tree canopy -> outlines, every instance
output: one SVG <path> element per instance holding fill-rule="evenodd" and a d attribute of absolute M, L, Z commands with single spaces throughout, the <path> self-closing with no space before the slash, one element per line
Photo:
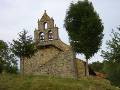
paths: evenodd
<path fill-rule="evenodd" d="M 11 43 L 11 49 L 13 53 L 17 56 L 21 58 L 22 57 L 31 57 L 34 53 L 36 51 L 34 43 L 32 37 L 29 35 L 27 35 L 27 31 L 25 30 L 19 33 L 19 38 L 17 40 L 13 40 L 13 43 Z"/>
<path fill-rule="evenodd" d="M 9 73 L 17 73 L 17 60 L 15 56 L 11 51 L 9 47 L 6 42 L 5 42 L 2 40 L 0 40 L 0 72 L 1 74 L 4 70 L 5 71 Z"/>
<path fill-rule="evenodd" d="M 70 7 L 69 8 L 66 13 L 65 21 L 64 25 L 68 33 L 70 41 L 70 43 L 73 49 L 76 53 L 80 53 L 85 55 L 86 60 L 87 60 L 95 54 L 99 49 L 101 45 L 103 36 L 103 26 L 100 18 L 99 17 L 99 16 L 96 11 L 95 11 L 93 6 L 92 3 L 87 0 L 83 1 L 79 1 L 76 3 L 71 3 Z M 86 63 L 88 63 L 87 61 Z"/>

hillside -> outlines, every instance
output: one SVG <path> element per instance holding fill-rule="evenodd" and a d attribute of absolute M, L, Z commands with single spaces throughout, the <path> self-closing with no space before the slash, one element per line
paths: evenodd
<path fill-rule="evenodd" d="M 13 75 L 9 75 L 3 74 L 5 75 L 0 75 L 0 90 L 120 90 L 120 89 L 118 89 L 110 85 L 109 81 L 100 79 L 97 78 L 97 79 L 93 77 L 86 78 L 84 77 L 79 79 L 79 80 L 72 79 L 66 78 L 68 79 L 63 78 L 48 76 L 27 76 Z"/>

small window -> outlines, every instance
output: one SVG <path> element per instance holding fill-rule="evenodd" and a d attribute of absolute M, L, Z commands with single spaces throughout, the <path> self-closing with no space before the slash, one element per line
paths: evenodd
<path fill-rule="evenodd" d="M 40 41 L 44 41 L 45 40 L 45 36 L 43 32 L 41 32 L 40 35 Z"/>
<path fill-rule="evenodd" d="M 48 27 L 48 25 L 45 21 L 44 26 L 45 31 Z"/>
<path fill-rule="evenodd" d="M 49 40 L 53 40 L 53 34 L 51 30 L 48 32 L 48 38 Z"/>

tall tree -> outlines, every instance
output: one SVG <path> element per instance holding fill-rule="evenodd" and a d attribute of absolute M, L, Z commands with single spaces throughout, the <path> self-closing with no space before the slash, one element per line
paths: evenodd
<path fill-rule="evenodd" d="M 68 33 L 70 41 L 71 46 L 72 46 L 74 51 L 77 53 L 85 54 L 84 55 L 86 59 L 86 63 L 85 74 L 87 76 L 89 75 L 88 66 L 88 59 L 89 59 L 96 53 L 97 53 L 101 45 L 102 40 L 103 36 L 103 24 L 102 26 L 101 20 L 98 15 L 94 9 L 93 5 L 92 4 L 92 3 L 87 0 L 83 1 L 79 1 L 76 3 L 71 3 L 71 4 L 68 10 L 67 9 L 64 25 Z"/>
<path fill-rule="evenodd" d="M 6 71 L 8 73 L 17 73 L 17 60 L 15 56 L 11 51 L 6 42 L 5 42 L 1 40 L 0 41 L 0 73 L 3 73 L 1 72 Z"/>
<path fill-rule="evenodd" d="M 107 50 L 103 51 L 102 50 L 102 54 L 103 58 L 107 61 L 106 62 L 104 66 L 104 70 L 107 74 L 107 78 L 112 82 L 112 84 L 116 85 L 120 87 L 120 27 L 118 27 L 116 33 L 113 29 L 111 36 L 111 40 L 108 40 L 106 44 L 107 44 Z"/>
<path fill-rule="evenodd" d="M 19 33 L 19 38 L 17 40 L 13 40 L 13 43 L 11 43 L 11 49 L 14 54 L 20 58 L 20 62 L 22 62 L 21 65 L 22 63 L 22 67 L 20 68 L 23 74 L 24 74 L 24 60 L 25 56 L 26 58 L 30 58 L 33 54 L 34 56 L 34 54 L 36 50 L 33 40 L 31 36 L 27 35 L 27 31 L 25 30 Z"/>

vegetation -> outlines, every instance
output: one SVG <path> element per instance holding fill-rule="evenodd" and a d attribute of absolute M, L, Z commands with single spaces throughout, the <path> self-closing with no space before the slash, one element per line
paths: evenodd
<path fill-rule="evenodd" d="M 0 73 L 4 72 L 4 71 L 8 73 L 17 73 L 17 60 L 15 56 L 11 51 L 6 42 L 5 42 L 1 40 L 0 41 Z"/>
<path fill-rule="evenodd" d="M 7 43 L 1 40 L 0 41 L 0 73 L 4 72 L 11 73 L 16 73 L 18 72 L 17 65 L 17 60 L 16 56 L 18 56 L 22 61 L 23 59 L 23 67 L 22 69 L 24 69 L 24 62 L 23 58 L 26 57 L 28 58 L 32 56 L 33 54 L 34 56 L 35 51 L 36 51 L 34 43 L 32 37 L 27 35 L 27 33 L 25 30 L 19 33 L 19 36 L 18 40 L 13 40 L 13 43 L 10 44 L 10 48 L 7 44 Z M 21 70 L 23 71 L 25 70 Z"/>
<path fill-rule="evenodd" d="M 98 72 L 105 73 L 103 69 L 105 61 L 104 62 L 100 62 L 99 61 L 95 62 L 93 62 L 93 63 L 88 65 L 96 72 Z"/>
<path fill-rule="evenodd" d="M 27 31 L 23 30 L 25 31 L 20 32 L 19 34 L 19 38 L 17 40 L 13 40 L 13 43 L 11 43 L 11 49 L 14 54 L 20 58 L 20 62 L 21 61 L 23 62 L 23 66 L 22 69 L 24 75 L 24 59 L 25 57 L 30 58 L 33 54 L 34 56 L 34 54 L 36 50 L 33 40 L 31 36 L 27 35 Z"/>
<path fill-rule="evenodd" d="M 102 55 L 104 59 L 104 61 L 100 63 L 101 62 L 95 62 L 91 64 L 90 65 L 91 68 L 97 72 L 101 72 L 106 74 L 107 75 L 106 79 L 110 80 L 112 84 L 117 86 L 120 87 L 120 27 L 118 27 L 116 33 L 113 29 L 111 36 L 111 40 L 108 40 L 106 44 L 107 44 L 107 50 L 103 51 L 102 50 Z"/>
<path fill-rule="evenodd" d="M 65 27 L 68 33 L 71 45 L 73 48 L 73 49 L 76 53 L 80 53 L 85 55 L 86 61 L 86 75 L 88 75 L 88 59 L 90 59 L 99 49 L 101 45 L 101 43 L 103 36 L 103 26 L 101 22 L 101 20 L 98 15 L 94 9 L 93 5 L 92 4 L 92 3 L 87 0 L 83 1 L 79 1 L 76 3 L 71 3 L 71 4 L 66 14 L 65 23 Z"/>
<path fill-rule="evenodd" d="M 62 78 L 50 76 L 27 76 L 11 75 L 7 75 L 3 74 L 5 75 L 0 75 L 0 90 L 120 90 L 120 89 L 114 87 L 110 85 L 109 81 L 100 79 L 97 79 L 93 77 L 85 78 L 87 77 L 80 78 L 79 80 Z"/>
<path fill-rule="evenodd" d="M 102 55 L 103 57 L 106 61 L 104 65 L 104 68 L 103 68 L 105 72 L 106 72 L 108 76 L 107 77 L 112 83 L 112 84 L 116 85 L 120 87 L 120 27 L 117 28 L 118 31 L 116 33 L 113 29 L 111 36 L 112 39 L 107 41 L 107 50 L 106 51 L 102 51 Z"/>

